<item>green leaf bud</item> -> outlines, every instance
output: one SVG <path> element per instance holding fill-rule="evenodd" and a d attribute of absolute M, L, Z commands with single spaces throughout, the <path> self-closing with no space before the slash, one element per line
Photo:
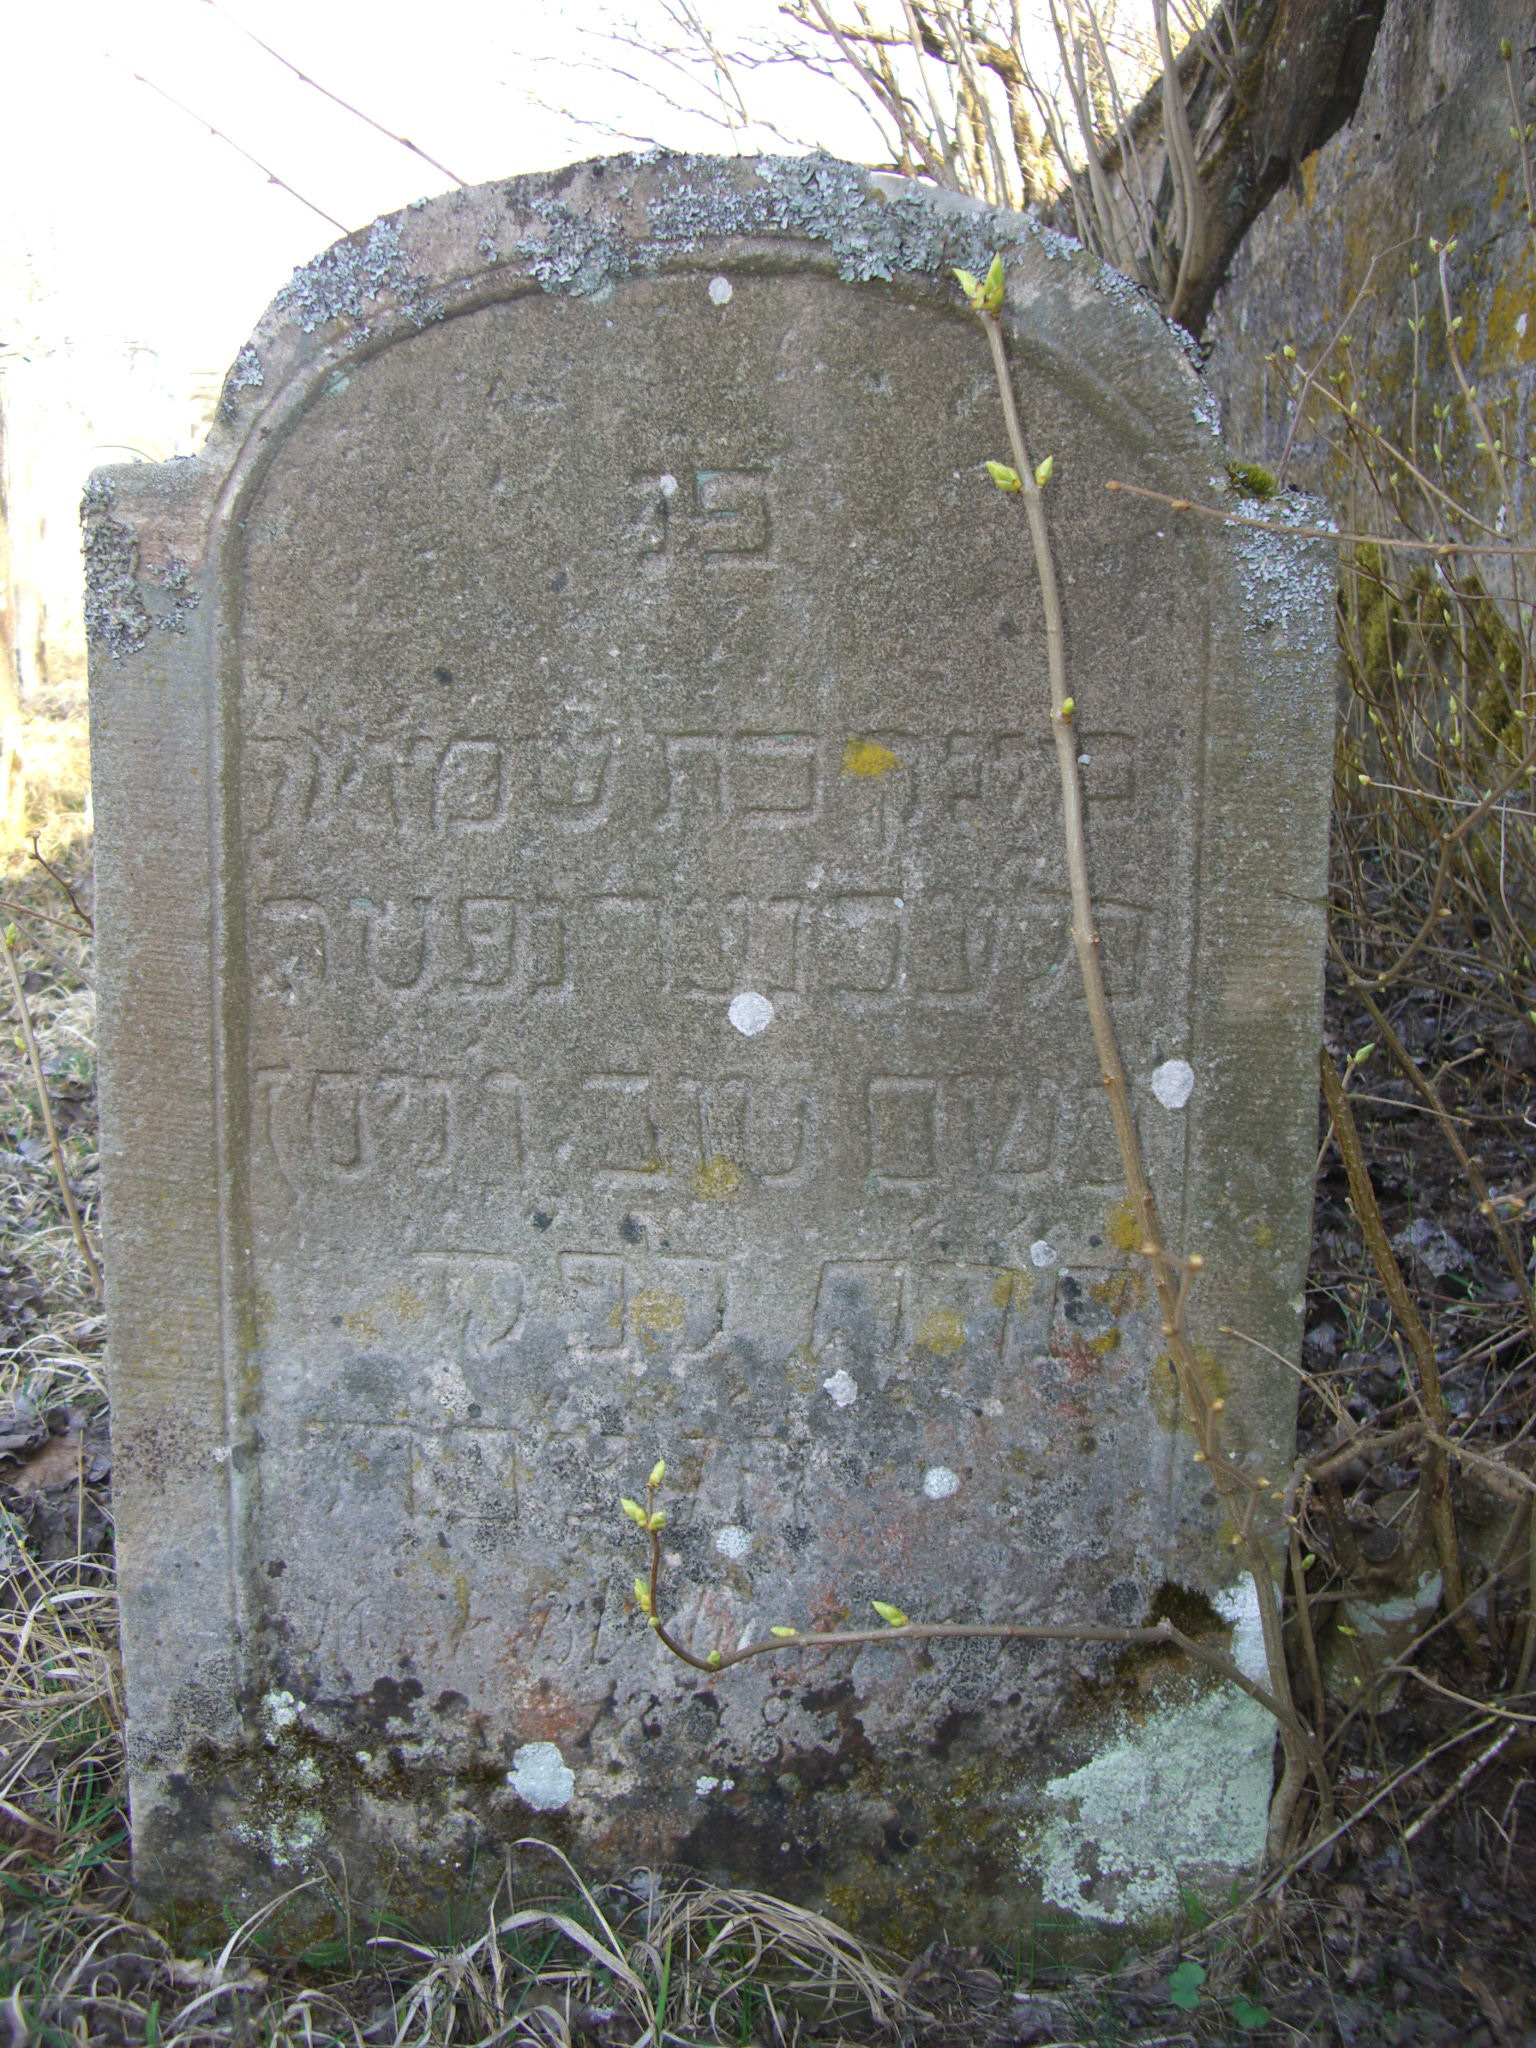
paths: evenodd
<path fill-rule="evenodd" d="M 622 1496 L 619 1503 L 625 1515 L 639 1526 L 644 1527 L 648 1525 L 647 1511 L 633 1500 Z"/>
<path fill-rule="evenodd" d="M 663 1483 L 666 1468 L 664 1459 L 658 1459 L 650 1472 L 647 1484 L 651 1490 L 659 1489 Z"/>
<path fill-rule="evenodd" d="M 1022 487 L 1020 478 L 1016 470 L 1009 466 L 998 462 L 988 460 L 985 465 L 990 478 L 999 489 L 1006 492 L 1019 492 Z"/>
<path fill-rule="evenodd" d="M 874 1600 L 870 1603 L 878 1616 L 892 1628 L 901 1628 L 909 1625 L 909 1616 L 898 1607 L 888 1602 Z"/>
<path fill-rule="evenodd" d="M 1054 456 L 1048 456 L 1036 465 L 1034 472 L 1034 481 L 1039 488 L 1044 489 L 1050 481 L 1054 470 Z"/>
<path fill-rule="evenodd" d="M 721 1667 L 723 1660 L 720 1652 L 716 1650 L 710 1652 L 705 1660 L 707 1667 L 711 1670 L 717 1670 Z"/>
<path fill-rule="evenodd" d="M 637 1577 L 634 1581 L 634 1595 L 641 1612 L 649 1617 L 653 1611 L 653 1602 L 648 1583 L 644 1578 Z"/>
<path fill-rule="evenodd" d="M 783 1640 L 795 1639 L 799 1634 L 799 1630 L 790 1627 L 774 1625 L 770 1630 L 770 1634 L 774 1637 Z"/>

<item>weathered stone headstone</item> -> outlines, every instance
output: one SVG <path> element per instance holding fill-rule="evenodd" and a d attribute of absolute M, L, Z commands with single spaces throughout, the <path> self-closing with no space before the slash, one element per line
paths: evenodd
<path fill-rule="evenodd" d="M 1273 1731 L 1241 1696 L 1095 1649 L 968 1644 L 765 1661 L 713 1680 L 671 1660 L 634 1610 L 643 1549 L 616 1504 L 669 1459 L 665 1611 L 701 1654 L 777 1623 L 865 1622 L 872 1596 L 926 1617 L 1141 1623 L 1161 1596 L 1185 1619 L 1234 1572 L 1172 1399 L 1092 1057 L 1070 939 L 1039 600 L 1021 518 L 980 466 L 1006 451 L 985 341 L 949 273 L 1004 253 L 1014 370 L 1035 451 L 1055 457 L 1048 505 L 1063 583 L 1104 947 L 1147 1149 L 1174 1240 L 1206 1256 L 1196 1327 L 1254 1459 L 1286 1454 L 1291 1376 L 1218 1325 L 1294 1350 L 1307 1239 L 1331 700 L 1326 570 L 1299 546 L 1104 492 L 1112 476 L 1215 503 L 1225 480 L 1204 394 L 1176 338 L 1125 283 L 1035 224 L 831 163 L 623 160 L 454 195 L 374 225 L 297 275 L 239 358 L 202 458 L 103 474 L 89 492 L 109 1286 L 137 1881 L 144 1901 L 243 1901 L 345 1862 L 352 1899 L 422 1913 L 536 1830 L 611 1868 L 664 1859 L 797 1892 L 888 1932 L 1012 1924 L 1029 1895 L 1105 1915 L 1156 1908 L 1179 1876 L 1251 1860 L 1260 1843 Z"/>

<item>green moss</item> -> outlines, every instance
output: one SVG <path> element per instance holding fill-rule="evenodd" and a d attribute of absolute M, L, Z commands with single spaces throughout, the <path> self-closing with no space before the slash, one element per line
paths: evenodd
<path fill-rule="evenodd" d="M 1228 461 L 1226 468 L 1230 488 L 1240 495 L 1259 500 L 1268 500 L 1274 498 L 1278 489 L 1277 479 L 1270 471 L 1260 465 Z"/>

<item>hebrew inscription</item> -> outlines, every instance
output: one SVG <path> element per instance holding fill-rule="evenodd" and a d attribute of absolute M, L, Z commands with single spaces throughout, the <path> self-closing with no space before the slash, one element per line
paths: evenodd
<path fill-rule="evenodd" d="M 206 452 L 186 463 L 114 471 L 89 501 L 146 563 L 186 563 L 185 628 L 93 662 L 106 1248 L 137 1881 L 147 1903 L 227 1902 L 242 1918 L 281 1892 L 418 1925 L 497 1878 L 513 1843 L 548 1830 L 591 1875 L 669 1864 L 821 1903 L 863 1899 L 882 1937 L 1009 1940 L 1028 1907 L 1022 1857 L 1047 1837 L 1044 1785 L 1084 1762 L 1106 1695 L 1080 1690 L 1092 1645 L 1063 1656 L 984 1641 L 710 1673 L 670 1663 L 634 1606 L 643 1553 L 615 1505 L 667 1458 L 664 1606 L 701 1655 L 781 1624 L 838 1626 L 885 1598 L 926 1616 L 1143 1621 L 1164 1579 L 1219 1597 L 1231 1565 L 1173 1414 L 1076 967 L 1041 601 L 1016 501 L 987 480 L 1003 429 L 985 342 L 951 282 L 1004 248 L 1020 408 L 1055 472 L 1046 504 L 1063 602 L 1099 946 L 1169 1242 L 1206 1255 L 1193 1310 L 1264 1469 L 1283 1470 L 1306 1227 L 1331 684 L 1283 538 L 1175 516 L 1107 480 L 1214 504 L 1226 475 L 1187 361 L 1154 313 L 1034 226 L 816 158 L 786 162 L 621 159 L 452 194 L 370 227 L 299 275 L 243 353 Z"/>

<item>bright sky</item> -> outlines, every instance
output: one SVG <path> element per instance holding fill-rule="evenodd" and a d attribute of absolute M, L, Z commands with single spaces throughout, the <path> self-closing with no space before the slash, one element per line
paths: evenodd
<path fill-rule="evenodd" d="M 0 300 L 0 346 L 28 327 L 76 345 L 122 337 L 209 371 L 226 366 L 286 276 L 340 233 L 314 207 L 349 230 L 453 181 L 303 85 L 240 31 L 243 24 L 302 70 L 417 145 L 467 183 L 549 167 L 649 138 L 677 148 L 727 148 L 722 132 L 671 110 L 620 73 L 647 60 L 600 34 L 626 15 L 663 31 L 662 0 L 612 7 L 584 0 L 146 0 L 35 0 L 13 8 L 6 35 L 7 89 L 0 144 L 0 286 L 22 252 L 45 288 L 29 312 Z M 844 95 L 796 70 L 767 76 L 762 103 L 801 139 L 859 159 L 880 150 L 875 134 Z M 710 0 L 709 17 L 725 33 L 773 28 L 774 0 Z M 207 131 L 211 123 L 303 196 L 304 204 Z M 745 140 L 754 149 L 782 146 L 760 131 Z"/>

